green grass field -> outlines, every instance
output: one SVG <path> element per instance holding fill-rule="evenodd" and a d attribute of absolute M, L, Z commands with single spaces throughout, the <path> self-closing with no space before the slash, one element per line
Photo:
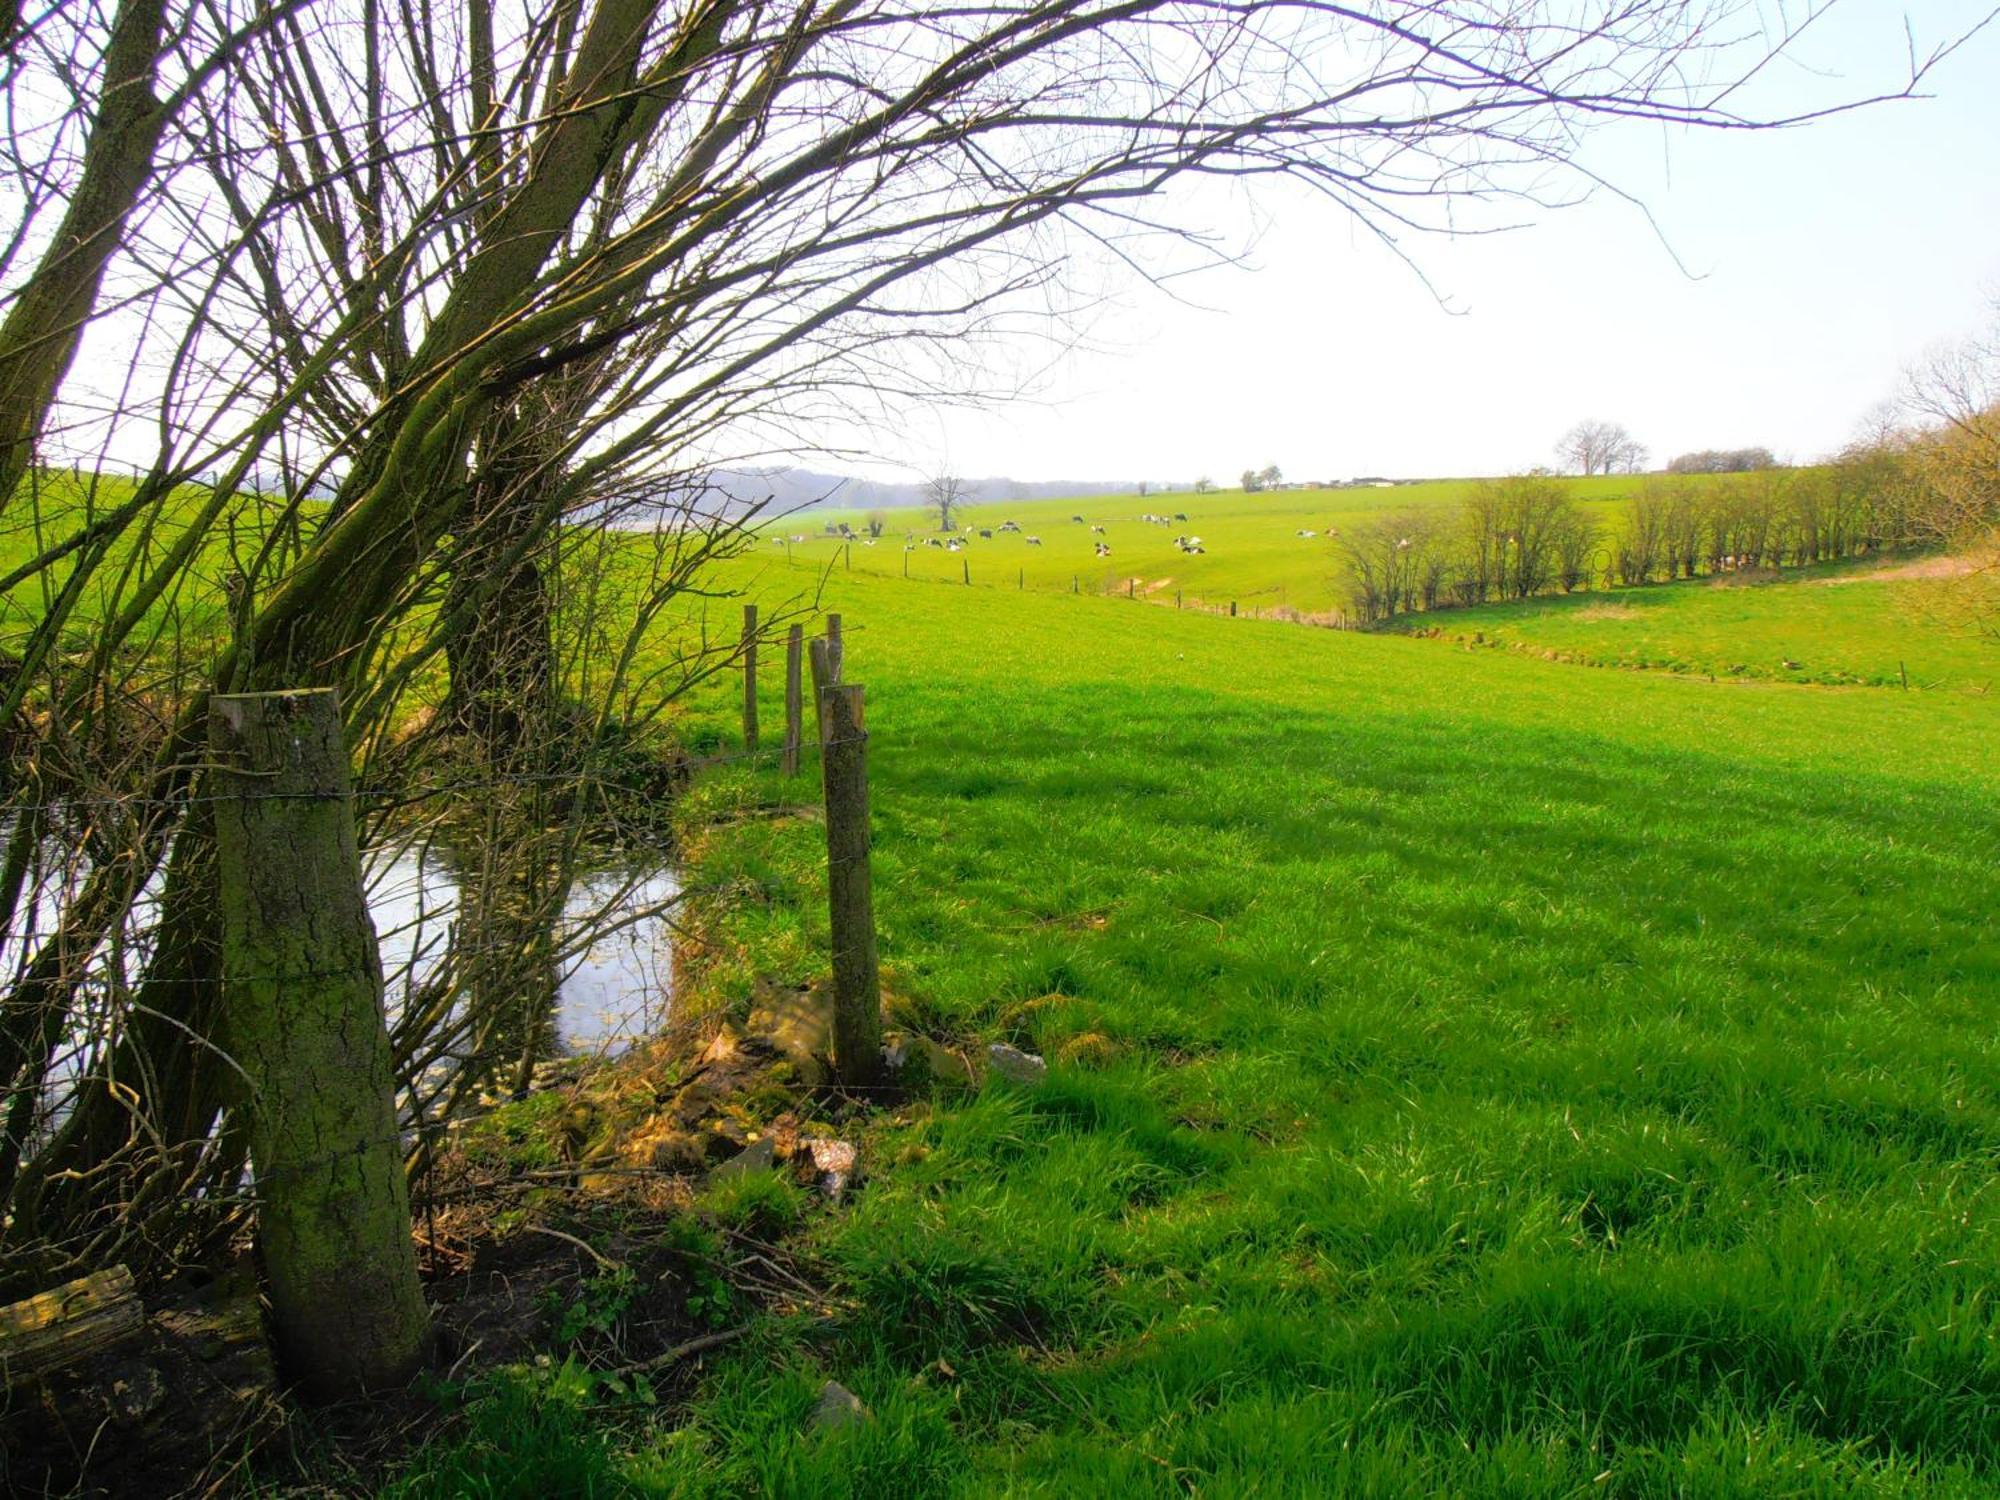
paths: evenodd
<path fill-rule="evenodd" d="M 1397 627 L 1463 644 L 1492 644 L 1594 665 L 1657 669 L 1727 678 L 1896 687 L 1986 693 L 2000 676 L 2000 654 L 1992 642 L 1957 627 L 1949 578 L 1923 577 L 1930 565 L 1893 559 L 1881 565 L 1854 565 L 1769 576 L 1753 583 L 1730 577 L 1557 597 L 1400 619 Z"/>
<path fill-rule="evenodd" d="M 1052 1058 L 1045 1088 L 987 1087 L 878 1116 L 862 1138 L 871 1179 L 847 1209 L 810 1218 L 802 1241 L 848 1309 L 833 1323 L 773 1320 L 705 1366 L 689 1409 L 660 1420 L 570 1369 L 473 1390 L 464 1426 L 424 1451 L 394 1489 L 404 1495 L 1959 1496 L 2000 1494 L 2000 931 L 2000 701 L 1964 693 L 1764 685 L 1604 670 L 1446 643 L 833 571 L 823 600 L 849 622 L 848 677 L 867 685 L 882 956 L 900 1012 L 946 1040 L 1015 1040 Z M 730 817 L 812 800 L 811 782 L 728 768 L 699 781 L 684 811 L 697 878 L 741 889 L 699 1000 L 739 1001 L 757 974 L 803 982 L 826 969 L 822 828 L 809 817 Z M 1880 681 L 1893 588 L 1625 591 L 1632 616 L 1594 617 L 1571 601 L 1486 612 L 1496 628 L 1593 659 L 1624 659 L 1639 623 L 1691 670 L 1778 650 Z M 718 681 L 681 726 L 695 747 L 732 747 L 734 687 Z M 876 1419 L 835 1434 L 805 1424 L 824 1379 L 858 1391 Z M 767 550 L 733 580 L 771 608 L 809 581 Z M 1308 494 L 1194 521 L 1211 538 L 1325 505 Z M 1958 644 L 1935 673 L 1977 676 L 1975 646 Z"/>
<path fill-rule="evenodd" d="M 1357 519 L 1385 512 L 1457 503 L 1478 481 L 1444 480 L 1385 488 L 1101 497 L 1078 500 L 973 503 L 963 510 L 964 524 L 991 529 L 1011 518 L 1023 532 L 972 539 L 958 555 L 921 545 L 907 557 L 910 579 L 961 582 L 969 574 L 974 585 L 1047 591 L 1126 592 L 1162 599 L 1180 590 L 1185 600 L 1224 608 L 1234 599 L 1244 611 L 1288 608 L 1311 614 L 1334 610 L 1341 602 L 1333 531 Z M 887 528 L 875 546 L 842 544 L 821 534 L 825 523 L 845 521 L 860 530 L 869 512 L 809 511 L 764 524 L 760 551 L 800 568 L 851 570 L 901 578 L 905 534 L 932 535 L 936 519 L 918 511 L 881 512 Z M 1564 481 L 1613 534 L 1625 499 L 1638 492 L 1641 478 L 1614 476 Z M 1205 553 L 1184 555 L 1171 544 L 1181 533 L 1201 537 Z M 1144 513 L 1188 516 L 1163 527 L 1139 519 Z M 1111 545 L 1110 558 L 1095 556 L 1097 541 Z"/>

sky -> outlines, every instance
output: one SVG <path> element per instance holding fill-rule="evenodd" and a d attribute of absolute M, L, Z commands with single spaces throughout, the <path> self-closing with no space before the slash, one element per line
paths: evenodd
<path fill-rule="evenodd" d="M 1688 449 L 1758 445 L 1806 462 L 1842 447 L 1927 348 L 1974 333 L 2000 312 L 2000 27 L 1992 24 L 1937 69 L 1915 100 L 1891 102 L 1785 131 L 1717 134 L 1622 123 L 1588 139 L 1581 161 L 1637 204 L 1604 190 L 1501 235 L 1403 237 L 1414 271 L 1330 206 L 1301 192 L 1195 200 L 1183 209 L 1232 231 L 1258 222 L 1248 261 L 1179 282 L 1176 298 L 1134 280 L 1084 328 L 1083 346 L 1053 359 L 1045 348 L 1020 351 L 1021 367 L 1041 370 L 1030 395 L 983 411 L 925 410 L 891 433 L 866 436 L 844 468 L 902 477 L 948 472 L 1032 479 L 1222 480 L 1275 462 L 1290 479 L 1498 474 L 1550 463 L 1560 434 L 1586 416 L 1624 423 L 1659 462 Z M 1901 85 L 1906 25 L 1926 45 L 1974 27 L 1991 4 L 1933 0 L 1907 9 L 1875 0 L 1844 0 L 1767 76 L 1749 103 L 1774 114 Z"/>

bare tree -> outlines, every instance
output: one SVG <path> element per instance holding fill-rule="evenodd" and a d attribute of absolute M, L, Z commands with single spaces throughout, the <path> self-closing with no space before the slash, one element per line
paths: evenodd
<path fill-rule="evenodd" d="M 1967 625 L 2000 637 L 2000 306 L 1993 322 L 1985 332 L 1935 353 L 1906 375 L 1902 406 L 1919 428 L 1900 443 L 1901 465 L 1908 476 L 1908 523 L 1913 541 L 1958 550 L 1968 567 L 1952 591 L 1953 613 Z"/>
<path fill-rule="evenodd" d="M 950 474 L 939 474 L 927 481 L 924 487 L 927 509 L 937 517 L 939 529 L 943 531 L 953 531 L 955 515 L 961 506 L 971 502 L 972 490 L 961 477 Z"/>
<path fill-rule="evenodd" d="M 1578 423 L 1563 436 L 1556 448 L 1557 455 L 1567 469 L 1586 475 L 1636 472 L 1645 462 L 1647 451 L 1622 425 L 1597 419 L 1588 419 Z"/>

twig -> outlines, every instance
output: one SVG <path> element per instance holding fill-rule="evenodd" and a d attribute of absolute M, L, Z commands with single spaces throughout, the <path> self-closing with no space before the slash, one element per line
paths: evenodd
<path fill-rule="evenodd" d="M 610 1378 L 621 1378 L 639 1374 L 651 1373 L 685 1358 L 731 1342 L 748 1331 L 750 1325 L 745 1324 L 713 1333 L 702 1335 L 670 1348 L 652 1358 L 604 1372 Z"/>
<path fill-rule="evenodd" d="M 568 1242 L 592 1256 L 603 1269 L 614 1271 L 622 1268 L 620 1263 L 610 1259 L 583 1240 L 562 1230 L 539 1224 L 525 1224 L 524 1228 L 531 1232 L 553 1237 Z"/>

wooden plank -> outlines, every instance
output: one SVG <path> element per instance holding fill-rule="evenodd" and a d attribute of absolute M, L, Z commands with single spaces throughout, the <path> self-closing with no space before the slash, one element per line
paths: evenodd
<path fill-rule="evenodd" d="M 115 1349 L 137 1338 L 144 1328 L 144 1315 L 129 1268 L 118 1265 L 0 1308 L 0 1387 L 22 1378 L 49 1373 Z"/>

